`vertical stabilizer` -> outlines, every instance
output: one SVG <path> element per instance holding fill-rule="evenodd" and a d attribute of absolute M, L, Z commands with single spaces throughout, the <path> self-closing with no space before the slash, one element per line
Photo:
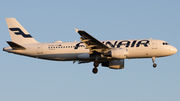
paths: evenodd
<path fill-rule="evenodd" d="M 27 44 L 40 43 L 38 42 L 27 32 L 15 18 L 6 18 L 6 20 L 8 28 L 11 38 L 12 42 L 15 42 L 19 44 Z"/>

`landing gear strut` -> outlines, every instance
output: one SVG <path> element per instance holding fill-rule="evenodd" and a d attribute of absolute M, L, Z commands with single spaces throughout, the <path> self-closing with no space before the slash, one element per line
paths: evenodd
<path fill-rule="evenodd" d="M 155 62 L 155 57 L 152 57 L 153 65 L 154 68 L 158 67 L 157 66 L 157 64 Z"/>
<path fill-rule="evenodd" d="M 98 71 L 97 67 L 99 66 L 99 62 L 98 61 L 94 61 L 94 67 L 92 71 L 95 75 Z"/>

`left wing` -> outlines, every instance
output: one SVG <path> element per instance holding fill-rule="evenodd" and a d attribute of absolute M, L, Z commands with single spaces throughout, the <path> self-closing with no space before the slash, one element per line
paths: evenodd
<path fill-rule="evenodd" d="M 96 52 L 101 53 L 105 53 L 103 52 L 110 49 L 110 48 L 102 43 L 98 40 L 90 35 L 86 32 L 82 30 L 79 30 L 75 28 L 77 34 L 78 32 L 81 36 L 80 40 L 81 38 L 81 42 L 83 42 L 86 46 L 89 50 L 90 48 L 90 53 L 88 54 L 92 54 Z"/>

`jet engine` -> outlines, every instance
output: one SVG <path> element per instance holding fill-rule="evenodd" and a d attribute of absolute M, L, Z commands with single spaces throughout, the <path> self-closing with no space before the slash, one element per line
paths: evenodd
<path fill-rule="evenodd" d="M 109 61 L 105 62 L 102 63 L 102 66 L 107 67 L 109 67 L 111 69 L 123 69 L 124 67 L 124 59 L 120 59 L 122 60 L 113 61 Z"/>
<path fill-rule="evenodd" d="M 128 50 L 126 49 L 113 49 L 111 50 L 107 53 L 104 54 L 104 56 L 106 56 L 119 59 L 126 59 L 126 58 L 128 54 Z"/>

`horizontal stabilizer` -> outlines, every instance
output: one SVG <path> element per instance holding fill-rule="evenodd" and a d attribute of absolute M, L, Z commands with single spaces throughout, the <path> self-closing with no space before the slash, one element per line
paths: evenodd
<path fill-rule="evenodd" d="M 13 48 L 11 49 L 20 50 L 25 50 L 26 48 L 16 43 L 11 41 L 7 41 L 7 43 Z"/>

